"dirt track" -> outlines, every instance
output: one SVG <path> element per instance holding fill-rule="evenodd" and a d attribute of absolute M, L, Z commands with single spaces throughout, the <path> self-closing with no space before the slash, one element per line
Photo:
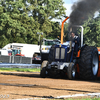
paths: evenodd
<path fill-rule="evenodd" d="M 43 78 L 41 78 L 39 77 L 39 73 L 24 73 L 26 72 L 22 73 L 6 73 L 0 72 L 0 96 L 2 95 L 7 97 L 4 98 L 7 100 L 7 98 L 9 99 L 13 99 L 30 98 L 44 98 L 55 97 L 63 95 L 81 94 L 93 93 L 98 92 L 96 93 L 100 93 L 100 79 L 93 82 L 91 81 L 84 81 L 76 80 L 60 79 Z M 2 100 L 1 97 L 0 98 L 0 100 Z"/>

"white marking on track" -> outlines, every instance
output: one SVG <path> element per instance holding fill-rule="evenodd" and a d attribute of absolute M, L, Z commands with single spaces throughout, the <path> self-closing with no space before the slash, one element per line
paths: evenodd
<path fill-rule="evenodd" d="M 54 99 L 58 99 L 67 98 L 76 97 L 80 97 L 87 96 L 100 98 L 100 93 L 89 93 L 87 94 L 79 94 L 67 95 L 60 96 L 54 97 Z M 15 100 L 43 100 L 41 99 L 45 100 L 46 99 L 47 100 L 48 98 L 24 98 L 22 99 L 12 99 Z M 50 99 L 51 98 L 49 98 L 49 99 Z"/>
<path fill-rule="evenodd" d="M 60 99 L 61 98 L 65 98 L 78 97 L 89 96 L 94 97 L 95 95 L 98 99 L 100 97 L 100 93 L 89 93 L 87 94 L 77 94 L 69 95 L 57 96 L 56 98 Z"/>

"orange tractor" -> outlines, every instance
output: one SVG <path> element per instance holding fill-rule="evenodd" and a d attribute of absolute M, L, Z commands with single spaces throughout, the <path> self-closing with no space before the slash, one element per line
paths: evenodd
<path fill-rule="evenodd" d="M 100 49 L 96 47 L 92 46 L 90 46 L 83 44 L 83 27 L 78 25 L 75 25 L 70 28 L 72 29 L 70 30 L 74 30 L 72 28 L 75 27 L 81 28 L 80 41 L 80 42 L 77 55 L 76 56 L 75 58 L 74 55 L 74 51 L 75 43 L 70 40 L 71 41 L 65 41 L 67 42 L 63 43 L 63 38 L 64 34 L 63 32 L 64 26 L 64 22 L 70 17 L 68 17 L 62 22 L 61 37 L 61 44 L 53 45 L 50 50 L 49 54 L 48 59 L 42 62 L 40 75 L 41 77 L 45 77 L 49 76 L 51 77 L 55 77 L 59 75 L 65 77 L 63 76 L 67 76 L 69 80 L 70 79 L 76 79 L 74 78 L 79 77 L 81 79 L 90 80 L 97 79 L 95 78 L 100 77 Z"/>

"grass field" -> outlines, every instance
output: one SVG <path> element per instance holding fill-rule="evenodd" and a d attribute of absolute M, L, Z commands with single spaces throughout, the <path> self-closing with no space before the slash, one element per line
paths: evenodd
<path fill-rule="evenodd" d="M 84 99 L 63 99 L 66 100 L 100 100 L 100 98 L 86 98 Z"/>
<path fill-rule="evenodd" d="M 40 68 L 0 68 L 0 72 L 5 71 L 10 72 L 8 71 L 13 72 L 11 71 L 16 72 L 40 72 Z"/>
<path fill-rule="evenodd" d="M 74 98 L 71 98 L 67 99 L 57 99 L 58 100 L 100 100 L 100 98 L 86 98 L 80 99 L 76 98 L 78 99 Z M 57 100 L 55 99 L 53 99 L 53 100 Z M 50 100 L 52 100 L 51 98 Z"/>

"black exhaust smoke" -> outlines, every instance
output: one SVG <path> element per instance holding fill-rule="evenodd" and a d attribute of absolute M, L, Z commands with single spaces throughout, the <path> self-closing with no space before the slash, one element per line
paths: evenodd
<path fill-rule="evenodd" d="M 70 25 L 69 23 L 70 27 L 72 25 L 82 25 L 86 19 L 87 20 L 90 16 L 93 17 L 94 15 L 94 13 L 100 9 L 100 0 L 78 0 L 78 2 L 73 4 L 75 5 L 72 6 L 72 13 L 70 15 Z"/>

